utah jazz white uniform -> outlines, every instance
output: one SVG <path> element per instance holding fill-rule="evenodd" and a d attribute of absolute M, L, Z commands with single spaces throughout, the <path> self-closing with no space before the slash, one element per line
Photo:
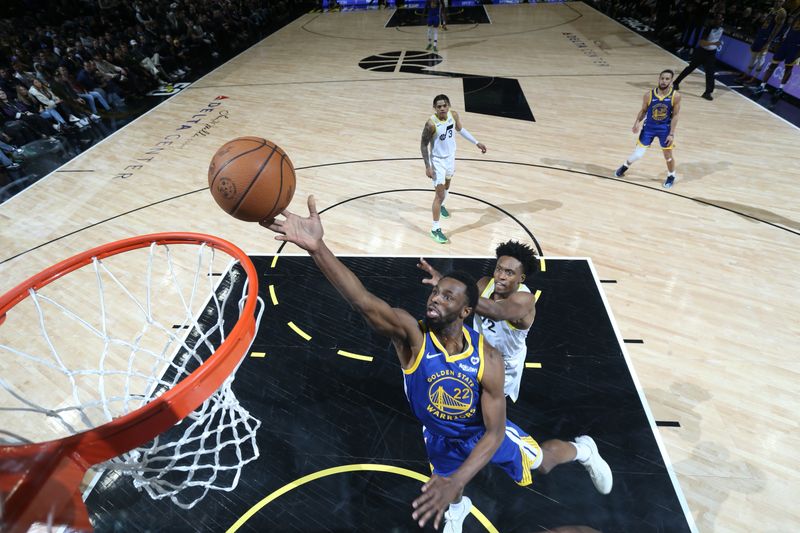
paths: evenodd
<path fill-rule="evenodd" d="M 473 327 L 480 334 L 503 355 L 505 370 L 505 378 L 504 393 L 515 402 L 519 395 L 522 374 L 527 353 L 526 338 L 531 328 L 522 330 L 516 328 L 507 321 L 497 321 L 475 314 Z M 482 293 L 481 297 L 490 298 L 494 291 L 495 281 L 491 279 Z M 517 292 L 531 292 L 526 285 L 520 284 Z"/>
<path fill-rule="evenodd" d="M 450 355 L 434 334 L 421 325 L 424 336 L 424 342 L 411 368 L 404 370 L 404 388 L 412 411 L 422 424 L 427 453 L 435 474 L 446 477 L 451 475 L 462 465 L 485 432 L 480 402 L 481 384 L 484 368 L 484 341 L 482 336 L 465 325 L 463 329 L 466 349 L 460 354 Z M 531 470 L 538 467 L 542 459 L 542 453 L 536 441 L 512 422 L 506 420 L 505 438 L 490 462 L 499 466 L 521 485 L 531 484 Z"/>
<path fill-rule="evenodd" d="M 455 133 L 455 120 L 449 110 L 445 121 L 440 121 L 435 113 L 429 118 L 436 128 L 436 132 L 432 140 L 431 159 L 431 164 L 434 175 L 434 186 L 444 183 L 446 179 L 450 179 L 454 173 L 454 167 L 456 146 Z"/>

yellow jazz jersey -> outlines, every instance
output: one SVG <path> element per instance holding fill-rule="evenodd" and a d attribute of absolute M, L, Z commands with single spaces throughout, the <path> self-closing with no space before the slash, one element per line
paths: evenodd
<path fill-rule="evenodd" d="M 424 325 L 420 324 L 424 337 L 424 342 L 411 368 L 404 370 L 404 388 L 412 411 L 430 433 L 444 437 L 465 439 L 485 431 L 480 406 L 481 381 L 484 368 L 483 337 L 471 328 L 465 325 L 463 329 L 465 350 L 458 354 L 449 354 L 432 331 L 427 330 Z"/>

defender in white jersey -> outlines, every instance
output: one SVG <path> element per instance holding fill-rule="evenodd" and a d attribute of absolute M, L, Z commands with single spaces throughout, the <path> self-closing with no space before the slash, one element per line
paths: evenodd
<path fill-rule="evenodd" d="M 432 207 L 433 222 L 430 236 L 437 242 L 443 244 L 449 241 L 443 233 L 439 223 L 440 217 L 449 218 L 449 214 L 444 205 L 454 171 L 456 144 L 454 135 L 456 131 L 479 148 L 483 154 L 487 152 L 486 146 L 476 140 L 462 125 L 458 113 L 450 109 L 450 100 L 445 94 L 435 96 L 433 103 L 435 113 L 429 118 L 424 127 L 421 140 L 421 152 L 426 168 L 426 175 L 433 180 L 435 195 Z M 429 146 L 431 151 L 429 156 Z"/>
<path fill-rule="evenodd" d="M 475 310 L 473 328 L 484 336 L 489 343 L 500 351 L 504 360 L 505 374 L 504 393 L 514 401 L 518 399 L 527 350 L 526 338 L 535 318 L 535 297 L 523 282 L 532 273 L 538 271 L 538 262 L 535 252 L 528 246 L 512 240 L 499 245 L 496 249 L 497 263 L 492 277 L 486 276 L 477 281 L 481 297 Z M 431 278 L 422 282 L 435 284 L 441 275 L 422 258 L 417 266 L 430 274 Z"/>

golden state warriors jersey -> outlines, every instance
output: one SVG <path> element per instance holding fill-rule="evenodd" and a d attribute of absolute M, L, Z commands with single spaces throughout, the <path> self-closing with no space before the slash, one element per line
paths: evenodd
<path fill-rule="evenodd" d="M 421 324 L 424 337 L 424 342 L 411 368 L 404 370 L 404 389 L 412 411 L 430 433 L 448 438 L 467 439 L 485 430 L 480 405 L 481 380 L 484 368 L 483 337 L 468 326 L 463 327 L 465 346 L 464 352 L 450 355 L 434 334 Z"/>
<path fill-rule="evenodd" d="M 456 147 L 455 134 L 455 120 L 449 110 L 445 121 L 440 121 L 435 113 L 429 118 L 437 129 L 433 141 L 433 147 L 431 151 L 432 156 L 442 158 L 454 156 Z"/>
<path fill-rule="evenodd" d="M 651 91 L 650 102 L 647 111 L 644 127 L 649 128 L 664 126 L 669 126 L 671 122 L 673 105 L 674 88 L 670 88 L 669 92 L 665 95 L 661 96 L 656 88 Z"/>

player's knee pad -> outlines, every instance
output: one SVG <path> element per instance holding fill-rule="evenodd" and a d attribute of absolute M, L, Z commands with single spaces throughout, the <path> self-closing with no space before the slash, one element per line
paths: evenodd
<path fill-rule="evenodd" d="M 641 158 L 645 153 L 647 148 L 643 146 L 637 146 L 632 154 L 628 157 L 627 162 L 632 163 Z"/>

